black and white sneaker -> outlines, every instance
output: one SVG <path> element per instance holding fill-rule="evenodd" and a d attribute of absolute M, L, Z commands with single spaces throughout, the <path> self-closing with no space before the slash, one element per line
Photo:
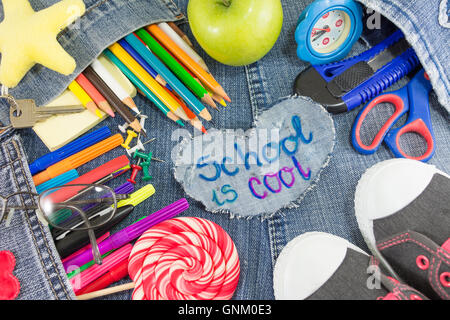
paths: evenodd
<path fill-rule="evenodd" d="M 417 161 L 402 159 L 394 159 L 379 163 L 366 171 L 360 180 L 356 189 L 355 198 L 355 212 L 361 232 L 370 250 L 395 277 L 422 292 L 431 299 L 450 299 L 450 176 L 430 165 Z"/>
<path fill-rule="evenodd" d="M 318 232 L 310 232 L 297 237 L 287 244 L 277 260 L 274 270 L 274 290 L 275 298 L 279 300 L 369 300 L 423 300 L 427 299 L 424 295 L 412 288 L 388 276 L 382 271 L 377 260 L 346 240 L 330 234 Z"/>

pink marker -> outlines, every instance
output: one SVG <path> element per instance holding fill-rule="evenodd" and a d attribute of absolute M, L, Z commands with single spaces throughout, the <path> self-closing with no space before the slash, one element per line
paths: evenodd
<path fill-rule="evenodd" d="M 75 294 L 86 286 L 100 277 L 107 272 L 116 265 L 123 261 L 128 259 L 133 247 L 131 244 L 128 244 L 115 251 L 103 259 L 102 265 L 95 264 L 89 268 L 84 271 L 73 277 L 69 280 L 75 293 Z"/>

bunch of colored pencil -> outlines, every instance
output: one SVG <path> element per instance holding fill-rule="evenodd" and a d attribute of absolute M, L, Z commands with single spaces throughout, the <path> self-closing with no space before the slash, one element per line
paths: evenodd
<path fill-rule="evenodd" d="M 195 128 L 205 133 L 207 132 L 199 118 L 209 121 L 213 118 L 205 105 L 218 110 L 216 102 L 223 106 L 227 106 L 225 101 L 231 101 L 225 91 L 210 73 L 204 61 L 192 48 L 192 44 L 184 33 L 173 23 L 158 23 L 141 29 L 125 37 L 105 50 L 103 54 L 134 86 L 157 106 L 167 117 L 182 126 L 186 120 Z M 79 75 L 69 88 L 80 100 L 87 109 L 100 117 L 104 116 L 99 109 L 114 117 L 114 111 L 118 112 L 126 121 L 131 128 L 138 132 L 144 132 L 139 122 L 130 110 L 140 114 L 132 99 L 105 64 L 98 59 Z"/>

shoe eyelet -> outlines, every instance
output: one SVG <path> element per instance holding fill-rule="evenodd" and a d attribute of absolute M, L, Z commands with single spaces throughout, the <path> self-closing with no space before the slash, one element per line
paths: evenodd
<path fill-rule="evenodd" d="M 423 300 L 421 297 L 415 294 L 411 294 L 409 298 L 411 299 L 409 300 Z"/>
<path fill-rule="evenodd" d="M 440 281 L 441 283 L 444 287 L 449 288 L 450 286 L 450 272 L 443 272 L 440 276 Z"/>
<path fill-rule="evenodd" d="M 419 255 L 416 259 L 416 263 L 418 267 L 422 270 L 427 270 L 429 267 L 429 260 L 426 256 L 422 255 Z"/>

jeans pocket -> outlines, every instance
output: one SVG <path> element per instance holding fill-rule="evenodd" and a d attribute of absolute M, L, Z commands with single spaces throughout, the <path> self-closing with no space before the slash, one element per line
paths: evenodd
<path fill-rule="evenodd" d="M 18 210 L 9 213 L 0 223 L 0 250 L 8 250 L 15 256 L 16 262 L 14 274 L 20 283 L 20 291 L 18 299 L 70 299 L 74 297 L 54 246 L 48 228 L 40 223 L 34 210 Z M 2 178 L 0 182 L 0 195 L 4 197 L 16 192 L 36 192 L 32 179 L 21 140 L 14 129 L 10 128 L 0 134 L 0 174 Z M 35 204 L 36 199 L 27 195 L 19 195 L 9 201 L 21 206 L 26 206 Z"/>
<path fill-rule="evenodd" d="M 82 17 L 58 35 L 58 41 L 69 54 L 76 60 L 77 66 L 75 71 L 69 76 L 62 75 L 40 65 L 36 65 L 27 73 L 18 86 L 9 91 L 16 98 L 34 99 L 38 106 L 45 104 L 62 93 L 75 78 L 81 72 L 108 46 L 130 33 L 142 27 L 153 23 L 165 21 L 176 21 L 185 17 L 171 0 L 130 0 L 126 1 L 120 0 L 85 0 L 86 5 L 86 11 Z M 55 1 L 43 0 L 43 7 L 47 7 Z"/>
<path fill-rule="evenodd" d="M 75 23 L 60 34 L 58 40 L 65 50 L 77 60 L 77 70 L 70 76 L 63 76 L 39 65 L 34 66 L 17 87 L 8 91 L 17 99 L 34 99 L 38 106 L 43 105 L 62 92 L 75 77 L 83 70 L 108 46 L 124 36 L 143 26 L 162 21 L 175 21 L 184 17 L 171 0 L 96 0 L 84 0 L 87 6 L 86 13 L 81 17 L 78 25 Z M 9 250 L 16 256 L 15 275 L 21 284 L 21 291 L 17 299 L 71 299 L 75 297 L 48 228 L 40 223 L 34 210 L 24 211 L 17 210 L 12 217 L 9 226 L 5 227 L 5 221 L 0 221 L 0 250 Z M 0 182 L 0 195 L 5 196 L 18 191 L 35 192 L 35 188 L 28 166 L 26 154 L 31 154 L 36 150 L 34 145 L 25 151 L 20 137 L 15 129 L 8 128 L 0 132 L 0 174 L 3 178 Z M 6 101 L 0 101 L 0 118 L 1 126 L 9 126 L 9 107 Z M 46 8 L 52 4 L 54 0 L 44 0 L 39 3 L 41 7 L 37 8 L 32 0 L 31 3 L 36 10 Z M 19 197 L 15 200 L 23 205 L 32 204 L 36 199 Z"/>

